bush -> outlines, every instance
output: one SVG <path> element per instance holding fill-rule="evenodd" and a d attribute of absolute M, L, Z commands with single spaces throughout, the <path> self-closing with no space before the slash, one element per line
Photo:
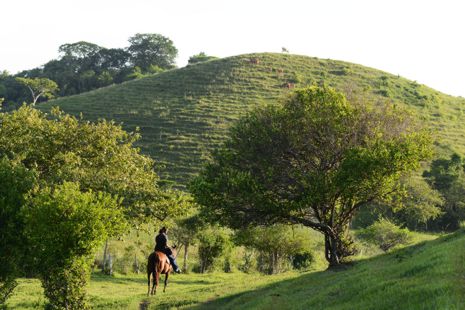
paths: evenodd
<path fill-rule="evenodd" d="M 23 232 L 24 228 L 24 223 L 21 214 L 21 209 L 24 202 L 25 194 L 35 185 L 35 175 L 19 164 L 15 164 L 4 158 L 0 158 L 0 263 L 0 310 L 13 291 L 16 284 L 15 278 L 19 276 L 24 265 L 24 253 L 27 248 Z"/>
<path fill-rule="evenodd" d="M 314 261 L 314 256 L 312 252 L 307 250 L 299 253 L 295 254 L 292 259 L 292 265 L 294 269 L 302 270 L 307 269 L 309 268 Z"/>
<path fill-rule="evenodd" d="M 41 278 L 45 296 L 47 297 L 50 303 L 45 307 L 48 309 L 90 309 L 86 301 L 85 288 L 88 282 L 90 275 L 90 271 L 88 267 L 89 262 L 82 258 L 80 259 L 72 259 L 64 264 L 65 265 L 53 268 L 49 268 L 47 273 L 44 274 Z"/>
<path fill-rule="evenodd" d="M 281 272 L 293 266 L 293 258 L 300 254 L 307 253 L 312 257 L 309 247 L 308 231 L 286 225 L 279 224 L 267 227 L 253 227 L 236 232 L 236 242 L 246 247 L 254 249 L 258 252 L 257 261 L 257 267 L 258 271 L 268 274 L 272 274 Z M 297 260 L 301 259 L 300 255 Z"/>
<path fill-rule="evenodd" d="M 363 239 L 380 247 L 385 252 L 394 247 L 398 245 L 407 243 L 410 239 L 409 229 L 402 229 L 390 221 L 385 219 L 381 219 L 376 222 L 367 228 L 360 231 L 359 236 Z"/>
<path fill-rule="evenodd" d="M 89 280 L 91 264 L 95 249 L 108 237 L 118 232 L 124 227 L 122 211 L 120 210 L 118 200 L 108 194 L 88 192 L 82 193 L 76 183 L 65 183 L 52 190 L 46 188 L 42 190 L 34 197 L 30 198 L 23 211 L 25 223 L 25 231 L 31 246 L 30 251 L 34 253 L 35 263 L 35 268 L 38 272 L 44 288 L 44 292 L 49 301 L 48 309 L 86 309 L 85 287 Z"/>
<path fill-rule="evenodd" d="M 229 251 L 231 247 L 231 242 L 228 234 L 223 230 L 218 227 L 212 227 L 205 229 L 199 237 L 199 246 L 198 251 L 200 263 L 200 272 L 203 273 L 212 270 L 214 266 L 214 264 L 218 262 L 220 258 L 226 255 Z M 223 266 L 223 269 L 228 269 L 227 266 Z"/>

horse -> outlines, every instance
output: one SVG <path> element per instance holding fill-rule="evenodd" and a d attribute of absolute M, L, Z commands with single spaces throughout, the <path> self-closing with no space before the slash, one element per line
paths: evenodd
<path fill-rule="evenodd" d="M 165 292 L 167 286 L 167 282 L 169 277 L 169 273 L 173 271 L 173 267 L 172 267 L 166 254 L 162 252 L 158 251 L 154 251 L 149 255 L 148 260 L 147 267 L 148 287 L 148 291 L 147 296 L 156 294 L 156 291 L 158 287 L 159 283 L 160 274 L 165 274 L 164 288 L 162 292 Z M 176 245 L 169 249 L 171 250 L 173 256 L 176 258 L 177 254 Z M 152 289 L 150 289 L 151 279 L 152 277 Z"/>

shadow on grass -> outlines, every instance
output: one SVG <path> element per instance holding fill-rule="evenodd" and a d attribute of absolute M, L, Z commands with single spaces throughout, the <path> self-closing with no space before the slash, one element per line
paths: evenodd
<path fill-rule="evenodd" d="M 354 300 L 358 302 L 363 302 L 365 292 L 370 291 L 371 297 L 383 294 L 382 290 L 376 290 L 382 287 L 390 286 L 394 283 L 416 276 L 420 277 L 424 275 L 443 259 L 440 252 L 436 253 L 439 248 L 433 248 L 464 235 L 464 230 L 429 241 L 424 241 L 414 245 L 399 249 L 374 257 L 359 260 L 337 269 L 328 269 L 324 271 L 308 273 L 293 279 L 290 279 L 267 285 L 257 289 L 242 292 L 228 296 L 217 298 L 212 298 L 203 303 L 188 309 L 224 309 L 247 308 L 282 308 L 286 309 L 315 307 L 319 308 L 347 306 Z M 427 287 L 424 293 L 428 299 L 434 301 L 435 296 L 428 296 L 429 291 Z M 399 286 L 399 295 L 408 293 L 402 291 L 404 286 Z M 422 255 L 419 261 L 419 254 L 428 251 L 426 256 Z M 390 303 L 395 304 L 395 298 Z M 322 300 L 325 304 L 317 303 Z"/>

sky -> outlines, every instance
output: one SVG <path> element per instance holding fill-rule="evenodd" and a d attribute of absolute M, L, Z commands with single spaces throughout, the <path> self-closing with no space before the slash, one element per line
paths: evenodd
<path fill-rule="evenodd" d="M 87 41 L 109 48 L 128 46 L 127 39 L 137 33 L 158 33 L 171 39 L 179 52 L 176 64 L 181 67 L 186 65 L 189 57 L 202 51 L 209 55 L 224 57 L 256 52 L 281 52 L 282 46 L 294 54 L 348 61 L 400 75 L 448 94 L 465 97 L 465 0 L 319 0 L 236 0 L 232 1 L 210 0 L 1 0 L 0 53 L 0 71 L 6 70 L 12 73 L 41 66 L 52 59 L 58 58 L 58 48 L 61 44 Z"/>

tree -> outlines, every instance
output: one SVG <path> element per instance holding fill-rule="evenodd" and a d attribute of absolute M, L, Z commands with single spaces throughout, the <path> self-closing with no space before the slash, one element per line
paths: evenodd
<path fill-rule="evenodd" d="M 59 53 L 62 54 L 62 57 L 67 57 L 78 58 L 82 59 L 91 57 L 103 49 L 103 48 L 93 43 L 88 42 L 84 41 L 78 41 L 80 42 L 70 43 L 64 44 L 59 47 Z"/>
<path fill-rule="evenodd" d="M 16 81 L 25 86 L 29 89 L 32 97 L 32 105 L 35 105 L 39 98 L 43 96 L 48 99 L 53 99 L 54 95 L 59 89 L 57 84 L 53 81 L 47 78 L 28 78 L 16 77 Z"/>
<path fill-rule="evenodd" d="M 35 173 L 26 169 L 21 164 L 15 163 L 4 157 L 0 159 L 0 261 L 0 309 L 17 284 L 15 280 L 21 273 L 21 262 L 23 262 L 23 255 L 26 247 L 24 235 L 22 233 L 24 226 L 24 222 L 21 214 L 21 209 L 25 201 L 25 196 L 36 184 L 37 179 Z"/>
<path fill-rule="evenodd" d="M 159 179 L 154 170 L 154 161 L 147 156 L 140 154 L 140 150 L 133 146 L 140 136 L 137 132 L 127 133 L 119 125 L 103 120 L 93 123 L 76 118 L 54 108 L 50 116 L 29 106 L 24 106 L 16 111 L 0 114 L 0 156 L 6 156 L 10 159 L 20 162 L 28 169 L 37 171 L 39 179 L 47 185 L 61 184 L 66 181 L 79 183 L 82 191 L 92 190 L 95 192 L 102 191 L 122 198 L 126 216 L 134 222 L 144 221 L 148 218 L 158 218 L 163 219 L 174 214 L 183 213 L 176 204 L 176 198 L 160 189 L 157 184 Z"/>
<path fill-rule="evenodd" d="M 459 229 L 461 221 L 465 220 L 465 163 L 459 154 L 452 154 L 450 159 L 437 159 L 432 162 L 430 170 L 424 172 L 424 175 L 432 186 L 441 193 L 445 201 L 442 207 L 443 214 L 434 224 L 438 225 L 441 229 L 452 230 Z"/>
<path fill-rule="evenodd" d="M 183 246 L 184 250 L 183 269 L 182 267 L 183 272 L 188 272 L 188 255 L 190 247 L 196 243 L 198 239 L 199 234 L 202 230 L 206 228 L 206 224 L 199 214 L 195 214 L 178 220 L 177 219 L 175 227 L 171 229 L 171 233 L 178 244 L 179 245 Z"/>
<path fill-rule="evenodd" d="M 109 236 L 114 236 L 124 228 L 124 218 L 119 199 L 103 192 L 95 193 L 91 191 L 82 192 L 78 184 L 65 182 L 61 185 L 56 186 L 53 190 L 47 187 L 42 189 L 37 195 L 31 196 L 26 206 L 22 211 L 25 223 L 25 232 L 30 244 L 30 253 L 34 253 L 35 261 L 34 268 L 38 270 L 44 291 L 52 309 L 88 309 L 85 298 L 85 292 L 84 288 L 90 279 L 90 264 L 97 246 Z"/>
<path fill-rule="evenodd" d="M 140 67 L 143 72 L 147 72 L 151 65 L 155 65 L 163 69 L 172 69 L 175 65 L 175 58 L 177 57 L 178 51 L 170 39 L 159 34 L 140 34 L 138 33 L 128 39 L 130 46 L 126 49 L 131 55 L 130 59 L 133 65 Z"/>
<path fill-rule="evenodd" d="M 209 218 L 234 228 L 250 225 L 271 225 L 275 223 L 301 224 L 321 232 L 325 239 L 325 256 L 330 266 L 338 265 L 344 257 L 351 254 L 348 226 L 353 216 L 362 205 L 374 200 L 385 198 L 395 191 L 398 179 L 402 174 L 419 167 L 419 162 L 431 156 L 431 143 L 429 135 L 415 126 L 411 117 L 406 113 L 389 106 L 377 108 L 357 103 L 350 104 L 343 95 L 330 88 L 316 86 L 297 90 L 283 104 L 258 108 L 237 123 L 230 131 L 229 138 L 192 184 L 191 189 L 196 201 L 203 206 L 203 211 Z"/>
<path fill-rule="evenodd" d="M 213 56 L 209 56 L 205 53 L 204 52 L 200 52 L 199 54 L 194 55 L 189 58 L 188 63 L 189 64 L 194 64 L 211 60 L 216 59 L 218 59 L 218 57 Z"/>
<path fill-rule="evenodd" d="M 405 188 L 405 194 L 400 197 L 400 204 L 395 204 L 393 209 L 394 215 L 398 222 L 400 222 L 413 229 L 417 229 L 419 225 L 424 225 L 427 230 L 427 223 L 439 217 L 442 213 L 441 207 L 444 205 L 444 200 L 440 193 L 429 185 L 424 178 L 418 177 L 412 178 L 402 181 Z"/>

